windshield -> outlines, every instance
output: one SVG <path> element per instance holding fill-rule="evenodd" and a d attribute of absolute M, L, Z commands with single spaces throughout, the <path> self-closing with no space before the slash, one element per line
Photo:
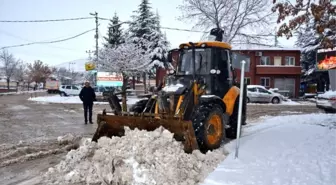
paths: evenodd
<path fill-rule="evenodd" d="M 209 48 L 204 48 L 206 49 L 201 48 L 197 48 L 196 50 L 195 48 L 195 64 L 196 74 L 208 74 L 210 73 L 211 61 L 211 49 Z M 192 58 L 192 49 L 187 49 L 189 50 L 184 50 L 181 52 L 180 61 L 177 70 L 177 74 L 182 75 L 190 75 L 194 73 L 193 69 Z"/>

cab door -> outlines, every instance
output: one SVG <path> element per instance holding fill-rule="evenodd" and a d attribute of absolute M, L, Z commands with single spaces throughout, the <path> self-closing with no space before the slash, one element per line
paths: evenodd
<path fill-rule="evenodd" d="M 222 98 L 224 97 L 227 92 L 228 92 L 232 85 L 232 78 L 230 78 L 230 59 L 228 50 L 220 48 L 215 48 L 213 49 L 212 50 L 212 69 L 216 69 L 219 73 L 219 75 L 216 71 L 216 74 L 212 75 L 212 83 L 213 81 L 212 87 L 214 94 Z"/>

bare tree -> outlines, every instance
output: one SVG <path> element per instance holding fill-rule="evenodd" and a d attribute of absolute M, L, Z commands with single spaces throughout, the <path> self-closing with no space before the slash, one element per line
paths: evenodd
<path fill-rule="evenodd" d="M 14 76 L 17 81 L 17 82 L 19 86 L 20 81 L 21 83 L 22 81 L 24 86 L 26 79 L 27 81 L 27 73 L 26 68 L 27 70 L 27 64 L 23 62 L 20 61 L 17 66 L 14 73 Z"/>
<path fill-rule="evenodd" d="M 7 52 L 9 51 L 5 50 L 2 50 L 2 52 L 0 54 L 0 60 L 3 65 L 4 71 L 6 78 L 7 84 L 7 88 L 9 91 L 10 87 L 10 81 L 14 75 L 15 74 L 15 70 L 19 62 L 17 59 L 15 59 L 13 55 Z"/>
<path fill-rule="evenodd" d="M 266 45 L 267 36 L 274 35 L 273 30 L 269 29 L 271 25 L 270 25 L 273 19 L 273 13 L 270 8 L 271 3 L 267 0 L 184 0 L 184 4 L 178 7 L 182 12 L 181 20 L 192 21 L 192 22 L 196 21 L 194 28 L 202 29 L 208 31 L 213 28 L 221 28 L 224 30 L 223 41 L 233 44 L 237 43 Z"/>
<path fill-rule="evenodd" d="M 24 62 L 19 62 L 15 70 L 14 75 L 15 79 L 19 82 L 24 82 L 25 80 L 25 76 L 27 68 L 27 64 L 23 63 Z"/>
<path fill-rule="evenodd" d="M 29 64 L 28 67 L 29 75 L 32 82 L 41 83 L 45 83 L 47 78 L 52 74 L 52 71 L 50 67 L 49 69 L 49 66 L 45 64 L 41 61 L 39 60 L 35 60 L 33 64 Z"/>

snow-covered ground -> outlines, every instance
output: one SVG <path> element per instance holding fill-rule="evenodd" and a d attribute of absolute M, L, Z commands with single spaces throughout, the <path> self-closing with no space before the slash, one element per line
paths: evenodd
<path fill-rule="evenodd" d="M 125 137 L 101 138 L 97 143 L 91 142 L 89 138 L 83 138 L 79 148 L 68 153 L 63 161 L 48 170 L 39 180 L 47 184 L 105 184 L 124 184 L 145 185 L 150 184 L 165 185 L 176 184 L 227 185 L 267 185 L 271 184 L 278 185 L 301 185 L 305 184 L 324 185 L 336 185 L 336 120 L 333 114 L 307 114 L 305 115 L 297 115 L 270 117 L 244 127 L 243 133 L 240 143 L 239 158 L 235 160 L 234 155 L 235 140 L 225 145 L 225 147 L 206 154 L 195 151 L 191 154 L 184 153 L 181 143 L 175 141 L 172 134 L 164 129 L 160 128 L 152 132 L 126 129 Z"/>
<path fill-rule="evenodd" d="M 208 176 L 202 185 L 268 185 L 272 184 L 277 185 L 336 185 L 336 117 L 332 114 L 310 114 L 308 115 L 301 115 L 281 116 L 264 119 L 262 124 L 258 123 L 250 125 L 244 129 L 243 135 L 240 141 L 240 147 L 238 159 L 235 159 L 235 150 L 236 140 L 229 143 L 226 147 L 230 153 L 226 159 L 220 164 L 217 169 Z"/>
<path fill-rule="evenodd" d="M 59 95 L 54 95 L 56 96 L 45 96 L 29 98 L 28 100 L 31 101 L 42 103 L 50 103 L 69 104 L 82 104 L 82 102 L 78 96 L 73 96 L 63 97 Z M 254 103 L 250 103 L 248 104 L 255 105 L 275 105 L 273 106 L 282 105 L 315 105 L 315 104 L 311 102 L 305 101 L 298 102 L 290 100 L 286 100 L 288 101 L 284 101 L 279 104 L 270 104 L 272 103 L 264 104 Z M 134 97 L 128 97 L 127 103 L 128 105 L 132 105 L 141 99 Z M 108 102 L 95 102 L 95 104 L 108 104 Z"/>
<path fill-rule="evenodd" d="M 145 181 L 154 179 L 160 185 L 163 180 L 169 184 L 196 184 L 207 176 L 226 157 L 230 147 L 224 151 L 222 148 L 206 155 L 196 153 L 189 155 L 180 152 L 179 145 L 168 139 L 167 132 L 142 132 L 134 131 L 122 138 L 105 139 L 99 144 L 90 143 L 86 138 L 91 138 L 97 127 L 97 124 L 83 125 L 83 112 L 81 104 L 45 103 L 41 104 L 34 101 L 27 101 L 27 96 L 23 95 L 0 97 L 0 185 L 10 185 L 14 184 L 21 185 L 47 184 L 51 181 L 66 182 L 69 176 L 81 181 L 94 180 L 95 175 L 101 175 L 96 180 L 113 178 L 118 179 L 120 173 L 125 172 L 123 180 L 129 182 L 136 179 L 134 184 L 141 184 L 139 178 L 146 176 Z M 257 136 L 264 133 L 262 125 L 274 116 L 281 116 L 291 114 L 312 114 L 321 111 L 315 107 L 303 105 L 299 106 L 270 106 L 251 105 L 247 108 L 248 123 L 243 130 L 244 137 Z M 95 105 L 94 110 L 94 120 L 96 120 L 96 115 L 104 109 L 109 109 L 109 105 Z M 85 165 L 91 165 L 89 169 L 95 169 L 96 165 L 100 166 L 101 172 L 84 172 Z M 90 147 L 94 146 L 92 155 L 88 155 L 83 149 Z M 291 121 L 294 125 L 300 119 L 301 115 L 295 115 Z M 76 158 L 71 159 L 70 155 L 75 156 L 82 155 L 83 159 L 76 163 Z M 320 121 L 328 123 L 324 118 L 311 119 L 312 123 Z M 104 174 L 111 166 L 115 169 L 113 173 Z M 263 144 L 257 146 L 259 150 L 264 151 Z M 88 179 L 77 174 L 87 174 Z M 289 122 L 287 116 L 283 116 L 284 121 Z M 46 174 L 48 168 L 54 168 L 50 172 Z M 115 159 L 112 166 L 111 158 Z M 73 185 L 84 183 L 69 183 Z M 131 162 L 136 164 L 130 167 Z M 233 142 L 226 146 L 232 146 Z M 69 153 L 68 149 L 74 149 Z M 164 138 L 158 139 L 159 135 Z M 77 148 L 81 146 L 82 150 Z M 132 156 L 135 156 L 133 161 Z M 133 171 L 136 171 L 134 176 Z"/>
<path fill-rule="evenodd" d="M 290 99 L 286 100 L 288 101 L 282 101 L 282 102 L 278 104 L 266 103 L 249 103 L 247 104 L 256 105 L 271 105 L 275 106 L 284 105 L 315 105 L 313 102 L 309 101 L 293 101 Z"/>
<path fill-rule="evenodd" d="M 63 97 L 59 95 L 54 95 L 56 96 L 46 96 L 30 98 L 27 100 L 42 103 L 51 103 L 68 104 L 82 104 L 82 102 L 79 97 L 80 96 L 73 96 Z M 127 104 L 130 105 L 134 104 L 138 101 L 141 99 L 139 99 L 134 97 L 128 97 L 127 100 Z M 108 102 L 94 102 L 94 104 L 108 104 Z"/>

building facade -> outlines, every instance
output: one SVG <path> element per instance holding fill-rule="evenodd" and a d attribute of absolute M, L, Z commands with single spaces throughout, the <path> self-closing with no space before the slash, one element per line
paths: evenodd
<path fill-rule="evenodd" d="M 269 89 L 270 88 L 278 88 L 280 93 L 287 96 L 292 97 L 299 97 L 300 83 L 301 70 L 300 59 L 300 49 L 270 48 L 266 49 L 234 49 L 233 52 L 237 52 L 241 54 L 249 56 L 250 60 L 250 68 L 249 72 L 245 73 L 245 80 L 247 84 L 256 85 L 262 85 Z M 240 78 L 240 70 L 236 70 L 238 81 Z"/>

